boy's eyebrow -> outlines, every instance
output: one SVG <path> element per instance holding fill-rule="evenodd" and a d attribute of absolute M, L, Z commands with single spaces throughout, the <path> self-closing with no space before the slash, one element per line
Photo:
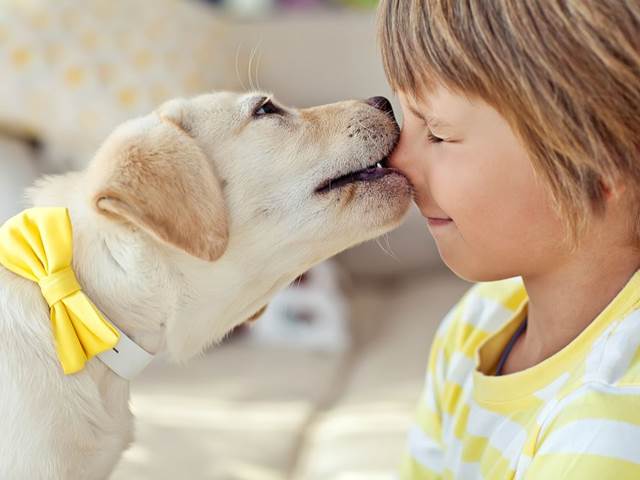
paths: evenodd
<path fill-rule="evenodd" d="M 419 118 L 428 125 L 433 126 L 438 126 L 442 127 L 447 126 L 451 126 L 448 123 L 438 118 L 432 116 L 426 115 L 421 112 L 413 105 L 409 103 L 407 106 L 413 115 Z"/>

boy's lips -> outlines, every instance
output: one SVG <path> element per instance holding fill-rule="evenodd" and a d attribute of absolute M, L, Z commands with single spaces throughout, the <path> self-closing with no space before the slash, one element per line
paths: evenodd
<path fill-rule="evenodd" d="M 432 205 L 428 205 L 427 202 L 423 202 L 419 193 L 415 199 L 416 204 L 418 207 L 422 215 L 427 221 L 428 225 L 431 227 L 445 226 L 453 223 L 453 220 L 445 214 L 441 212 L 439 213 L 434 213 L 434 209 Z M 430 212 L 427 210 L 431 210 Z"/>

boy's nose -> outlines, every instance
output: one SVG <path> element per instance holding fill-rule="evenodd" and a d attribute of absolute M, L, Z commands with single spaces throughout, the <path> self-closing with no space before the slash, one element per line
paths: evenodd
<path fill-rule="evenodd" d="M 414 171 L 407 149 L 406 139 L 401 135 L 400 139 L 393 152 L 389 155 L 388 164 L 391 168 L 395 168 L 403 172 L 413 182 Z"/>
<path fill-rule="evenodd" d="M 393 108 L 390 102 L 387 98 L 380 96 L 376 96 L 365 100 L 365 103 L 374 107 L 392 116 L 394 116 Z"/>

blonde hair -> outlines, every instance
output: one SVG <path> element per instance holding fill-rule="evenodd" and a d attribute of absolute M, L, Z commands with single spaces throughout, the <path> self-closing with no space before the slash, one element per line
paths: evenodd
<path fill-rule="evenodd" d="M 382 0 L 379 12 L 379 37 L 385 71 L 393 89 L 420 98 L 423 92 L 441 84 L 456 92 L 479 97 L 494 107 L 505 117 L 528 151 L 537 174 L 546 182 L 558 209 L 576 239 L 591 217 L 605 210 L 605 186 L 624 182 L 633 196 L 634 218 L 630 219 L 636 239 L 640 240 L 640 0 Z"/>

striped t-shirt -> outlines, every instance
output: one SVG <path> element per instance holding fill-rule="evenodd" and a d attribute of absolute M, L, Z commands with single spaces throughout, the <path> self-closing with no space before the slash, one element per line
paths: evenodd
<path fill-rule="evenodd" d="M 481 284 L 474 287 L 448 315 L 439 329 L 432 346 L 424 391 L 419 403 L 416 422 L 409 433 L 408 451 L 403 463 L 401 478 L 405 480 L 439 479 L 486 480 L 524 479 L 547 480 L 640 480 L 640 272 L 637 272 L 611 303 L 577 338 L 558 353 L 531 368 L 509 375 L 493 376 L 502 351 L 527 315 L 527 294 L 520 279 Z"/>

